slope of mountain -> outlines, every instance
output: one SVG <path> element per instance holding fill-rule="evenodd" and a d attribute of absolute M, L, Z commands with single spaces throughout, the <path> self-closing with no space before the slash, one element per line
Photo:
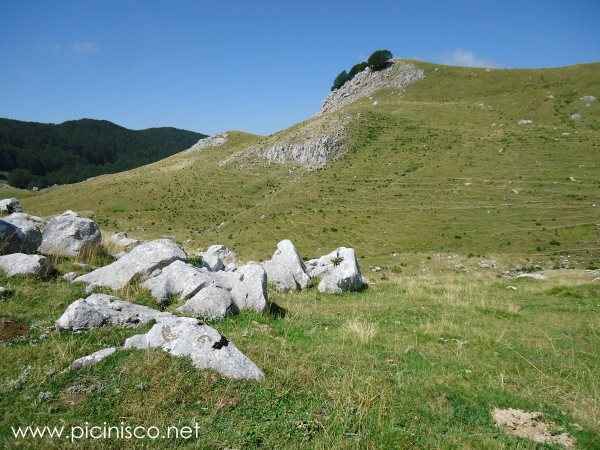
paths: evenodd
<path fill-rule="evenodd" d="M 16 187 L 45 186 L 77 182 L 96 175 L 123 171 L 159 160 L 189 147 L 206 135 L 174 128 L 154 128 L 142 130 L 130 130 L 107 121 L 87 119 L 68 121 L 58 125 L 0 119 L 0 172 Z"/>
<path fill-rule="evenodd" d="M 412 61 L 425 75 L 402 91 L 394 88 L 382 89 L 333 112 L 319 115 L 267 138 L 231 131 L 225 144 L 175 155 L 147 166 L 77 184 L 49 189 L 23 199 L 26 210 L 39 214 L 50 214 L 70 208 L 88 212 L 106 229 L 123 230 L 140 237 L 172 235 L 192 248 L 219 242 L 235 248 L 246 258 L 261 258 L 270 254 L 277 239 L 290 238 L 310 257 L 343 245 L 355 247 L 367 263 L 399 264 L 405 252 L 457 252 L 480 255 L 505 253 L 524 257 L 597 261 L 600 255 L 600 105 L 585 96 L 600 97 L 600 63 L 542 70 L 497 70 L 451 67 Z M 265 147 L 278 149 L 277 143 L 301 139 L 307 129 L 313 137 L 336 121 L 343 124 L 345 153 L 322 168 L 308 168 L 250 150 Z"/>

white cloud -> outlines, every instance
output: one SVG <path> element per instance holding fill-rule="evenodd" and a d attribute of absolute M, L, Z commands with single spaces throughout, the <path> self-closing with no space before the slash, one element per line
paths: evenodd
<path fill-rule="evenodd" d="M 449 65 L 471 67 L 484 67 L 488 68 L 497 67 L 496 63 L 490 60 L 484 59 L 477 56 L 471 51 L 463 49 L 457 49 L 441 57 L 441 63 Z"/>
<path fill-rule="evenodd" d="M 84 54 L 88 55 L 97 53 L 99 49 L 97 43 L 90 41 L 80 41 L 74 43 L 70 45 L 70 50 L 75 53 L 80 54 Z"/>

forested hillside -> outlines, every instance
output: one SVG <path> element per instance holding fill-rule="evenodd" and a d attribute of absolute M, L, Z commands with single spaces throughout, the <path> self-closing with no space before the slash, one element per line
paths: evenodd
<path fill-rule="evenodd" d="M 22 188 L 39 187 L 77 182 L 93 176 L 127 170 L 162 159 L 187 148 L 206 135 L 198 133 L 174 128 L 153 128 L 142 130 L 130 130 L 108 121 L 85 119 L 65 122 L 61 124 L 48 124 L 0 119 L 0 177 L 5 177 L 11 185 Z"/>

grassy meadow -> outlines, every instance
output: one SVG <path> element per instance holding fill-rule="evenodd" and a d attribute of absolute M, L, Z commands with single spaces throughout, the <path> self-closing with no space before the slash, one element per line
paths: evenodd
<path fill-rule="evenodd" d="M 0 302 L 0 448 L 124 448 L 124 441 L 21 441 L 13 439 L 10 426 L 101 423 L 163 426 L 200 424 L 201 440 L 127 441 L 134 448 L 447 449 L 521 449 L 556 448 L 509 436 L 494 424 L 489 413 L 496 407 L 538 411 L 577 440 L 578 449 L 600 448 L 600 289 L 596 269 L 600 269 L 600 101 L 587 106 L 579 99 L 586 94 L 600 96 L 600 63 L 545 70 L 492 70 L 450 67 L 416 62 L 427 75 L 402 94 L 386 89 L 336 112 L 349 123 L 348 154 L 319 171 L 253 162 L 218 164 L 253 144 L 285 138 L 298 127 L 266 137 L 230 131 L 228 144 L 194 153 L 184 153 L 126 172 L 102 176 L 80 183 L 31 192 L 0 188 L 0 196 L 19 196 L 27 212 L 44 216 L 72 209 L 96 219 L 104 232 L 127 231 L 134 238 L 175 237 L 190 253 L 218 242 L 234 248 L 244 261 L 269 258 L 279 239 L 292 239 L 306 260 L 343 245 L 354 247 L 371 286 L 366 291 L 339 296 L 322 295 L 315 289 L 289 294 L 270 293 L 270 297 L 286 314 L 243 314 L 212 324 L 266 372 L 262 383 L 230 381 L 159 351 L 122 351 L 91 368 L 69 371 L 71 361 L 140 333 L 140 329 L 105 328 L 78 333 L 58 333 L 52 325 L 70 303 L 84 295 L 83 288 L 61 280 L 60 273 L 83 269 L 67 259 L 57 260 L 58 274 L 49 280 L 0 279 L 13 293 Z M 516 265 L 547 268 L 545 280 L 513 280 L 500 275 Z M 134 285 L 116 294 L 133 302 L 156 306 L 148 293 Z M 485 270 L 478 265 L 483 258 L 495 258 L 499 267 Z M 318 116 L 305 123 L 314 128 L 322 125 Z M 577 111 L 583 117 L 575 122 L 569 116 Z M 533 120 L 531 125 L 518 125 L 520 119 Z"/>

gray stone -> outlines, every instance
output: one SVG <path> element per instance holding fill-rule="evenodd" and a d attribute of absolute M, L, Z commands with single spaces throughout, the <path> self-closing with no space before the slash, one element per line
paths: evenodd
<path fill-rule="evenodd" d="M 128 237 L 127 233 L 123 232 L 118 232 L 109 237 L 107 241 L 108 245 L 106 246 L 110 255 L 116 258 L 119 258 L 125 254 L 130 251 L 142 242 L 139 240 Z"/>
<path fill-rule="evenodd" d="M 191 153 L 207 149 L 212 147 L 216 147 L 224 145 L 228 140 L 228 133 L 224 132 L 215 135 L 200 139 L 197 143 L 185 151 L 187 153 Z"/>
<path fill-rule="evenodd" d="M 161 349 L 173 356 L 184 357 L 189 357 L 196 368 L 203 369 L 212 369 L 224 376 L 235 379 L 262 380 L 265 375 L 256 365 L 215 329 L 199 323 L 197 319 L 173 317 L 162 318 L 145 334 L 133 336 L 125 341 L 124 348 L 129 349 L 147 349 L 156 348 Z"/>
<path fill-rule="evenodd" d="M 310 284 L 310 278 L 306 272 L 306 268 L 301 257 L 293 243 L 289 240 L 283 240 L 277 244 L 277 249 L 270 260 L 263 263 L 267 276 L 268 281 L 273 283 L 279 292 L 284 292 L 304 289 Z"/>
<path fill-rule="evenodd" d="M 104 294 L 93 294 L 84 299 L 79 299 L 69 305 L 63 314 L 56 322 L 57 329 L 75 331 L 100 327 L 110 325 L 133 327 L 139 326 L 162 317 L 171 316 L 170 313 L 161 312 L 144 306 L 124 301 L 116 297 Z"/>
<path fill-rule="evenodd" d="M 44 229 L 42 242 L 39 250 L 41 254 L 75 257 L 92 250 L 100 245 L 102 237 L 98 226 L 93 220 L 79 216 L 78 214 L 72 211 L 66 211 L 65 213 L 51 218 Z"/>
<path fill-rule="evenodd" d="M 35 253 L 38 249 L 42 241 L 42 234 L 44 227 L 44 222 L 41 218 L 23 213 L 14 213 L 0 220 L 0 252 L 5 254 L 18 252 L 25 253 Z"/>
<path fill-rule="evenodd" d="M 23 212 L 22 206 L 19 200 L 15 198 L 9 198 L 5 199 L 0 199 L 0 214 L 10 214 L 18 212 Z"/>
<path fill-rule="evenodd" d="M 320 278 L 318 290 L 324 293 L 335 293 L 337 294 L 348 291 L 358 291 L 364 288 L 366 285 L 361 273 L 354 249 L 350 248 L 340 247 L 329 254 L 317 259 L 306 262 L 307 273 L 313 278 Z"/>
<path fill-rule="evenodd" d="M 589 106 L 596 101 L 597 101 L 597 98 L 595 96 L 587 95 L 582 97 L 581 96 L 581 100 L 587 105 L 585 106 Z"/>
<path fill-rule="evenodd" d="M 546 279 L 545 275 L 541 272 L 534 272 L 530 273 L 520 273 L 513 278 L 518 279 L 523 279 L 540 280 L 544 280 Z"/>
<path fill-rule="evenodd" d="M 72 362 L 71 367 L 72 370 L 77 370 L 86 367 L 98 364 L 100 362 L 115 353 L 117 349 L 116 347 L 110 347 L 98 351 L 86 356 L 79 358 Z"/>
<path fill-rule="evenodd" d="M 231 293 L 227 290 L 219 286 L 213 284 L 201 290 L 184 304 L 177 309 L 178 312 L 194 317 L 210 320 L 221 319 L 228 315 L 237 314 L 239 311 L 233 300 Z"/>
<path fill-rule="evenodd" d="M 0 299 L 3 299 L 11 296 L 13 292 L 11 289 L 1 286 L 0 287 Z"/>
<path fill-rule="evenodd" d="M 150 291 L 153 297 L 161 304 L 167 302 L 169 298 L 175 296 L 183 299 L 187 299 L 194 295 L 201 289 L 211 283 L 212 279 L 209 273 L 205 270 L 193 266 L 180 260 L 173 262 L 159 272 L 153 274 L 154 276 L 145 281 L 142 286 Z"/>
<path fill-rule="evenodd" d="M 231 264 L 235 265 L 238 262 L 235 254 L 231 249 L 219 244 L 208 247 L 207 251 L 202 253 L 201 254 L 203 266 L 209 270 L 214 272 L 224 270 L 226 266 L 231 267 Z"/>
<path fill-rule="evenodd" d="M 27 275 L 41 277 L 46 277 L 52 272 L 53 268 L 49 259 L 44 256 L 36 255 L 31 255 L 20 253 L 15 253 L 8 255 L 0 256 L 0 270 L 4 271 L 7 276 L 11 277 L 17 275 Z"/>
<path fill-rule="evenodd" d="M 574 113 L 570 115 L 570 119 L 575 121 L 580 120 L 581 120 L 582 116 L 580 113 Z"/>
<path fill-rule="evenodd" d="M 166 239 L 160 239 L 141 244 L 111 264 L 97 269 L 87 274 L 78 277 L 75 281 L 87 284 L 91 288 L 98 286 L 119 289 L 123 288 L 135 278 L 139 278 L 142 281 L 150 277 L 155 270 L 165 267 L 177 260 L 184 260 L 188 258 L 183 250 L 173 241 Z"/>
<path fill-rule="evenodd" d="M 519 125 L 529 125 L 533 124 L 533 121 L 529 119 L 520 119 L 518 122 Z"/>
<path fill-rule="evenodd" d="M 67 272 L 69 273 L 65 273 L 62 278 L 66 281 L 71 283 L 72 282 L 80 275 L 76 272 Z"/>
<path fill-rule="evenodd" d="M 227 275 L 233 276 L 234 280 L 231 287 L 231 293 L 235 304 L 239 310 L 251 309 L 260 312 L 264 311 L 267 307 L 268 302 L 267 285 L 267 276 L 265 270 L 260 264 L 252 263 L 240 267 L 236 272 L 222 272 Z"/>
<path fill-rule="evenodd" d="M 478 264 L 481 269 L 495 269 L 497 265 L 497 264 L 496 260 L 492 259 L 481 259 Z"/>

